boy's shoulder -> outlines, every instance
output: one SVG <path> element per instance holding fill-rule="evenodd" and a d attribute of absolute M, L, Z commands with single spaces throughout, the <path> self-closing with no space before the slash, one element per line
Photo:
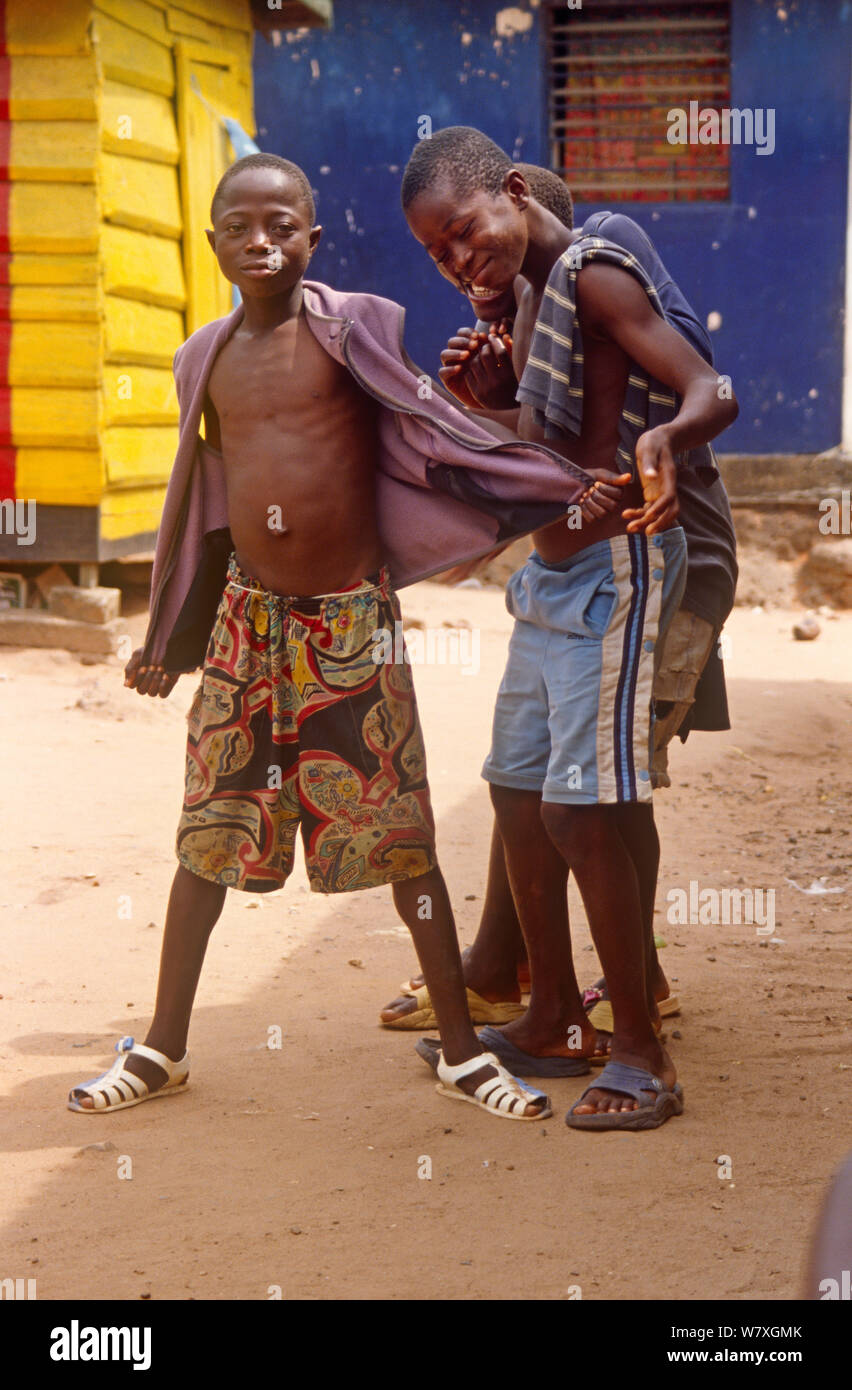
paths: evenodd
<path fill-rule="evenodd" d="M 202 325 L 193 332 L 176 351 L 173 361 L 174 371 L 191 369 L 195 364 L 203 361 L 217 339 L 228 330 L 233 320 L 240 314 L 241 310 L 235 309 L 231 313 Z"/>
<path fill-rule="evenodd" d="M 635 220 L 625 214 L 606 211 L 599 211 L 588 218 L 580 230 L 582 236 L 594 236 L 601 237 L 634 253 L 642 251 L 654 253 L 655 249 L 646 232 Z"/>
<path fill-rule="evenodd" d="M 322 282 L 305 280 L 303 286 L 306 306 L 311 312 L 330 317 L 351 319 L 362 324 L 396 327 L 405 311 L 402 305 L 388 298 L 368 293 L 336 289 Z"/>

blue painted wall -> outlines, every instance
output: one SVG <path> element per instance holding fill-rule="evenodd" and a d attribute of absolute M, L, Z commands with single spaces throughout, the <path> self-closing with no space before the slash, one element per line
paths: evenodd
<path fill-rule="evenodd" d="M 731 147 L 731 202 L 702 205 L 614 204 L 647 229 L 668 267 L 702 318 L 715 311 L 723 322 L 713 335 L 718 367 L 732 377 L 742 413 L 719 444 L 726 452 L 809 452 L 833 447 L 840 438 L 852 7 L 848 0 L 802 0 L 782 7 L 773 0 L 732 0 L 732 106 L 775 109 L 775 153 L 763 157 L 750 147 Z M 408 231 L 398 202 L 402 171 L 417 137 L 418 117 L 429 114 L 434 128 L 466 123 L 483 129 L 516 159 L 547 163 L 545 62 L 539 9 L 520 2 L 533 21 L 527 32 L 499 40 L 495 31 L 498 0 L 398 0 L 392 5 L 369 0 L 338 0 L 335 29 L 284 35 L 277 49 L 258 39 L 255 54 L 256 112 L 259 145 L 302 164 L 315 187 L 324 237 L 311 274 L 338 287 L 381 293 L 407 306 L 407 347 L 416 361 L 433 374 L 447 336 L 469 318 L 468 306 L 438 275 Z M 578 222 L 601 205 L 577 204 Z"/>

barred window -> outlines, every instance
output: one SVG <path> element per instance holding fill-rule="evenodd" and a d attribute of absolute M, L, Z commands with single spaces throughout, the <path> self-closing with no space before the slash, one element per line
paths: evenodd
<path fill-rule="evenodd" d="M 586 202 L 727 200 L 729 196 L 729 145 L 690 143 L 678 145 L 668 143 L 669 111 L 678 108 L 689 115 L 691 102 L 718 110 L 730 106 L 730 4 L 712 0 L 649 0 L 648 4 L 624 3 L 620 0 L 597 0 L 579 9 L 560 3 L 549 4 L 546 14 L 549 72 L 549 127 L 552 169 L 564 178 L 575 199 Z"/>

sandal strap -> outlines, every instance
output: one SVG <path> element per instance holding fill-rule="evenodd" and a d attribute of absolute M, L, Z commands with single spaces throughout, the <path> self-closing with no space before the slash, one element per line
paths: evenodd
<path fill-rule="evenodd" d="M 496 1056 L 490 1052 L 479 1053 L 461 1063 L 452 1065 L 447 1063 L 442 1052 L 438 1066 L 438 1074 L 441 1080 L 453 1084 L 479 1070 L 482 1066 L 489 1065 L 499 1069 L 500 1063 Z"/>
<path fill-rule="evenodd" d="M 122 1054 L 131 1053 L 142 1056 L 152 1061 L 163 1069 L 170 1078 L 174 1069 L 183 1065 L 188 1059 L 188 1053 L 178 1062 L 174 1062 L 164 1054 L 144 1044 L 138 1043 L 131 1037 L 124 1037 L 116 1046 L 116 1051 Z"/>

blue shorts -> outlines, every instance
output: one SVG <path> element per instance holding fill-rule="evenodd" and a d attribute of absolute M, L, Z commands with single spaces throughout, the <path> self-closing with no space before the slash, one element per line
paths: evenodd
<path fill-rule="evenodd" d="M 661 640 L 680 603 L 686 580 L 686 543 L 683 529 L 676 527 L 649 538 L 639 532 L 597 542 L 562 563 L 548 566 L 534 551 L 527 563 L 508 580 L 506 606 L 516 620 L 506 668 L 495 706 L 492 746 L 482 774 L 487 781 L 505 787 L 538 791 L 546 802 L 581 805 L 652 800 L 653 728 L 652 689 Z"/>

